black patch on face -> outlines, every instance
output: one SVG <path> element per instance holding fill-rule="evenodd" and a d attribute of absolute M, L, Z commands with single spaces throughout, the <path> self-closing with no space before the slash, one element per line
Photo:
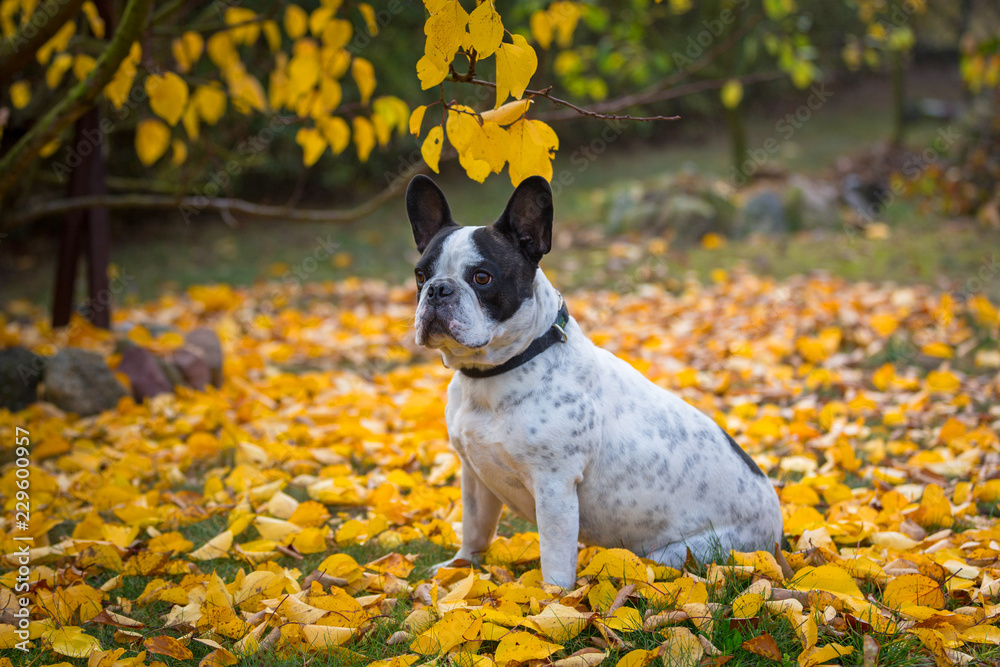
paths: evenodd
<path fill-rule="evenodd" d="M 743 450 L 727 432 L 723 429 L 722 431 L 734 451 L 747 465 L 751 471 L 753 473 L 762 477 L 766 477 L 765 473 L 761 470 L 748 454 Z"/>
<path fill-rule="evenodd" d="M 533 296 L 533 286 L 537 265 L 530 262 L 519 248 L 506 236 L 492 227 L 483 227 L 475 230 L 471 237 L 483 260 L 475 265 L 469 265 L 463 277 L 472 288 L 485 312 L 496 322 L 503 322 L 513 316 L 524 302 Z M 481 271 L 488 273 L 493 279 L 486 285 L 478 285 L 474 279 L 475 274 Z"/>
<path fill-rule="evenodd" d="M 424 251 L 420 259 L 415 266 L 415 270 L 419 269 L 423 271 L 425 276 L 425 280 L 430 280 L 433 276 L 433 270 L 441 253 L 444 242 L 450 234 L 462 228 L 456 225 L 446 227 L 438 232 L 429 242 Z M 418 283 L 418 300 L 422 288 Z"/>

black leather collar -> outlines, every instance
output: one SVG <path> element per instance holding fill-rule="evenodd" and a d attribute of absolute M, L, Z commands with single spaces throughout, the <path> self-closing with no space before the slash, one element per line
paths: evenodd
<path fill-rule="evenodd" d="M 567 338 L 565 328 L 569 319 L 568 310 L 560 294 L 560 307 L 555 322 L 545 333 L 533 340 L 527 349 L 503 363 L 496 366 L 482 369 L 474 368 L 460 368 L 459 372 L 468 377 L 477 379 L 496 376 L 523 365 L 558 342 L 565 342 Z"/>

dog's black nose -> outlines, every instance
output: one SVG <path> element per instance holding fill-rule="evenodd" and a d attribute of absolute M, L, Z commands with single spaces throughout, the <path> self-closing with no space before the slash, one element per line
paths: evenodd
<path fill-rule="evenodd" d="M 437 303 L 443 300 L 454 292 L 454 286 L 447 282 L 440 282 L 436 284 L 431 284 L 426 286 L 427 294 L 426 298 L 432 303 Z"/>

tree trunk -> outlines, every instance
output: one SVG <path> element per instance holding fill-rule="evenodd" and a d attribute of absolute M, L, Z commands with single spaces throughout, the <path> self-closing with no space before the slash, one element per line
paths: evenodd
<path fill-rule="evenodd" d="M 744 119 L 741 108 L 742 103 L 731 109 L 726 108 L 726 118 L 730 133 L 733 165 L 736 174 L 741 174 L 742 164 L 748 157 L 747 139 Z M 748 181 L 753 176 L 750 174 L 743 174 Z"/>
<path fill-rule="evenodd" d="M 67 213 L 59 250 L 53 302 L 52 325 L 56 328 L 68 325 L 72 316 L 79 257 L 82 250 L 87 259 L 88 281 L 88 298 L 85 310 L 86 317 L 96 326 L 109 330 L 111 307 L 107 273 L 110 256 L 110 228 L 107 208 L 96 207 L 89 209 L 78 209 Z M 105 178 L 106 168 L 103 153 L 98 146 L 70 175 L 67 194 L 71 197 L 90 196 L 102 196 L 106 194 Z M 86 133 L 94 134 L 99 126 L 100 114 L 96 107 L 87 111 L 76 123 L 75 142 L 85 141 Z"/>

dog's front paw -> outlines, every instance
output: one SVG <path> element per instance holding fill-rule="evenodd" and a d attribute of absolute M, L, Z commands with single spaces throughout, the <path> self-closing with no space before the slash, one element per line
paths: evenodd
<path fill-rule="evenodd" d="M 474 559 L 471 561 L 463 557 L 456 556 L 451 559 L 441 562 L 428 567 L 427 572 L 429 577 L 435 576 L 441 568 L 461 568 L 472 567 L 478 565 L 478 559 Z"/>

